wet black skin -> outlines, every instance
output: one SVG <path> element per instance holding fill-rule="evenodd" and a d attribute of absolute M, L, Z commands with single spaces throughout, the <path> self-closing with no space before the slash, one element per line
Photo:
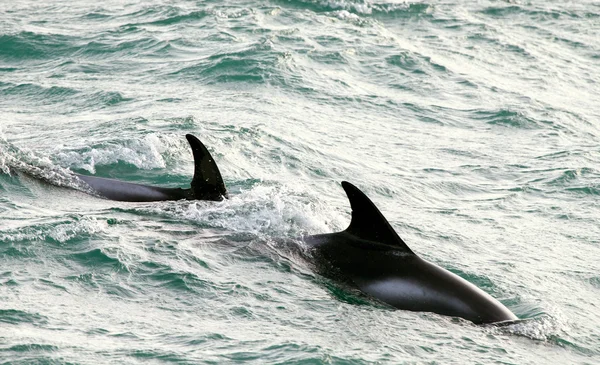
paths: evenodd
<path fill-rule="evenodd" d="M 422 259 L 412 252 L 366 195 L 350 183 L 344 181 L 342 185 L 348 195 L 352 208 L 352 222 L 346 231 L 306 237 L 305 241 L 315 257 L 318 270 L 323 275 L 349 283 L 369 295 L 398 309 L 431 312 L 443 315 L 463 318 L 478 324 L 493 323 L 518 320 L 516 316 L 498 301 L 468 281 L 436 265 Z"/>

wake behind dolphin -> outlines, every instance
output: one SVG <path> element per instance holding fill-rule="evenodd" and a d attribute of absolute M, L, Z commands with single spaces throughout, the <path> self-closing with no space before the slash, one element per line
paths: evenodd
<path fill-rule="evenodd" d="M 352 217 L 350 225 L 345 231 L 305 237 L 305 241 L 311 249 L 315 258 L 318 271 L 324 275 L 336 279 L 340 279 L 358 288 L 363 292 L 399 309 L 432 312 L 444 315 L 464 318 L 478 324 L 514 321 L 519 319 L 501 303 L 468 281 L 436 265 L 426 261 L 417 256 L 398 235 L 374 204 L 363 192 L 348 182 L 341 182 L 352 207 Z"/>

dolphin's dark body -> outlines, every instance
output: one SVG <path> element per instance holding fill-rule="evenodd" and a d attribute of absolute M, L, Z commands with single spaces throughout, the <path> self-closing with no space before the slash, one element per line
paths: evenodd
<path fill-rule="evenodd" d="M 342 280 L 356 287 L 365 293 L 399 309 L 430 312 L 467 319 L 477 324 L 513 321 L 518 319 L 514 314 L 498 301 L 471 283 L 452 273 L 417 256 L 398 235 L 368 197 L 357 188 L 348 182 L 341 182 L 352 206 L 352 219 L 349 227 L 343 232 L 305 237 L 305 241 L 309 246 L 316 260 L 318 270 L 326 276 Z"/>
<path fill-rule="evenodd" d="M 74 174 L 90 187 L 85 191 L 104 198 L 117 201 L 140 202 L 175 200 L 185 199 L 190 200 L 203 200 L 220 201 L 227 197 L 227 192 L 219 170 L 211 155 L 203 144 L 193 135 L 187 133 L 186 137 L 192 149 L 194 160 L 194 175 L 189 189 L 157 187 L 126 182 L 117 180 L 86 175 Z M 34 178 L 40 179 L 52 184 L 48 179 L 34 175 L 26 171 L 16 170 Z"/>
<path fill-rule="evenodd" d="M 187 199 L 193 199 L 193 194 L 189 194 L 191 189 L 171 188 L 164 188 L 125 182 L 117 180 L 92 176 L 76 174 L 78 178 L 82 180 L 91 187 L 95 194 L 110 200 L 137 202 L 174 200 Z"/>
<path fill-rule="evenodd" d="M 185 199 L 190 200 L 206 200 L 219 201 L 227 197 L 226 189 L 219 170 L 214 160 L 204 145 L 193 135 L 187 133 L 186 137 L 192 149 L 195 165 L 194 175 L 190 189 L 157 187 L 125 182 L 117 180 L 77 174 L 78 178 L 82 180 L 89 185 L 96 194 L 107 199 L 119 201 L 140 202 L 175 200 Z"/>

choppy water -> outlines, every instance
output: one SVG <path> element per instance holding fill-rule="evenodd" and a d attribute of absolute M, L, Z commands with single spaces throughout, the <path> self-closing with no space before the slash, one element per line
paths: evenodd
<path fill-rule="evenodd" d="M 404 2 L 352 1 L 114 1 L 75 1 L 24 1 L 0 3 L 0 168 L 17 165 L 61 185 L 76 186 L 68 171 L 165 186 L 186 186 L 194 169 L 184 133 L 199 135 L 216 158 L 233 198 L 221 203 L 202 202 L 122 203 L 102 200 L 74 191 L 0 173 L 0 364 L 200 363 L 381 364 L 412 363 L 592 364 L 600 362 L 600 247 L 600 6 L 597 2 L 523 1 Z M 296 236 L 342 230 L 349 222 L 349 205 L 338 182 L 349 179 L 369 195 L 415 252 L 479 285 L 527 322 L 504 329 L 486 328 L 432 314 L 397 311 L 364 299 L 313 273 L 292 249 Z"/>

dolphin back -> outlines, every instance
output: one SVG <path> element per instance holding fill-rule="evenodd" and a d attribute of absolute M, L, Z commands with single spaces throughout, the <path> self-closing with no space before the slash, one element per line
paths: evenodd
<path fill-rule="evenodd" d="M 314 236 L 305 241 L 312 247 L 319 271 L 326 276 L 348 283 L 369 295 L 396 308 L 406 310 L 430 312 L 467 319 L 477 324 L 517 320 L 516 316 L 501 303 L 473 284 L 441 267 L 422 259 L 415 254 L 398 235 L 371 200 L 360 190 L 348 182 L 341 182 L 352 207 L 352 217 L 350 225 L 345 231 Z"/>
<path fill-rule="evenodd" d="M 194 159 L 194 175 L 189 189 L 175 188 L 167 188 L 137 184 L 112 179 L 76 174 L 80 178 L 91 187 L 95 194 L 111 200 L 137 202 L 176 200 L 184 199 L 191 200 L 205 200 L 220 201 L 227 197 L 227 192 L 219 170 L 214 160 L 199 138 L 187 133 L 186 137 L 191 147 Z"/>

